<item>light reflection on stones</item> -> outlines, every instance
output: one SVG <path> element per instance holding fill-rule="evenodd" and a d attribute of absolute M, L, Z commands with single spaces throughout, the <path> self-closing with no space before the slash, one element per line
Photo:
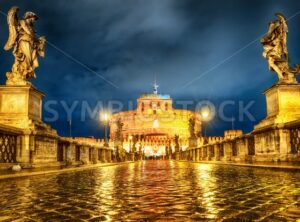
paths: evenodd
<path fill-rule="evenodd" d="M 0 221 L 11 221 L 15 220 L 26 221 L 154 221 L 213 221 L 217 220 L 232 221 L 251 221 L 255 220 L 268 221 L 294 221 L 300 217 L 300 184 L 299 173 L 274 171 L 262 169 L 204 164 L 197 164 L 181 162 L 153 161 L 135 163 L 57 175 L 39 176 L 28 178 L 0 181 Z"/>

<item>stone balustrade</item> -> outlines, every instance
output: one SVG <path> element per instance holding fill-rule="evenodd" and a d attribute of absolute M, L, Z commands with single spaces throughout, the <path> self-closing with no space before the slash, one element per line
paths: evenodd
<path fill-rule="evenodd" d="M 16 162 L 22 160 L 22 156 L 21 141 L 23 138 L 20 136 L 23 135 L 23 134 L 22 130 L 17 129 L 13 127 L 9 127 L 4 125 L 0 125 L 0 167 L 5 164 L 15 163 Z"/>
<path fill-rule="evenodd" d="M 115 155 L 112 141 L 110 141 L 106 144 L 104 139 L 87 138 L 81 137 L 72 137 L 74 138 L 66 137 L 60 137 L 58 141 L 57 156 L 57 161 L 65 163 L 69 165 L 91 164 L 95 164 L 101 162 L 110 162 L 115 160 Z"/>
<path fill-rule="evenodd" d="M 112 141 L 110 141 L 106 144 L 104 139 L 87 138 L 79 137 L 81 138 L 61 137 L 50 134 L 40 134 L 33 131 L 16 128 L 9 126 L 0 124 L 0 169 L 6 169 L 12 167 L 13 165 L 20 164 L 23 168 L 44 167 L 51 167 L 88 164 L 94 164 L 102 162 L 109 162 L 116 161 L 116 156 L 114 146 Z"/>
<path fill-rule="evenodd" d="M 300 161 L 300 120 L 295 121 L 284 124 L 273 125 L 262 129 L 252 131 L 251 133 L 243 135 L 240 134 L 235 137 L 217 137 L 199 138 L 197 142 L 197 147 L 190 147 L 180 155 L 182 160 L 199 161 L 224 161 L 243 162 L 266 161 L 271 161 L 275 162 L 282 161 L 289 161 L 293 162 Z"/>

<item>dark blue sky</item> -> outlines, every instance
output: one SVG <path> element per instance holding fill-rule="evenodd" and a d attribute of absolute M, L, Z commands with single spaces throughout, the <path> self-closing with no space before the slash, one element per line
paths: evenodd
<path fill-rule="evenodd" d="M 289 52 L 292 63 L 300 63 L 300 0 L 249 0 L 245 1 L 231 0 L 183 0 L 77 0 L 9 1 L 0 0 L 0 10 L 6 13 L 12 5 L 20 6 L 20 17 L 28 10 L 35 12 L 40 18 L 36 25 L 38 34 L 45 35 L 49 43 L 46 48 L 46 59 L 40 59 L 40 67 L 36 70 L 37 78 L 33 84 L 48 95 L 44 101 L 65 101 L 69 105 L 75 101 L 87 101 L 92 108 L 99 101 L 119 100 L 125 102 L 136 99 L 140 93 L 151 91 L 151 84 L 156 73 L 161 93 L 168 93 L 176 100 L 198 100 L 209 99 L 218 106 L 223 100 L 245 101 L 256 101 L 250 111 L 254 115 L 256 122 L 248 120 L 235 122 L 235 127 L 250 131 L 254 124 L 265 116 L 265 101 L 262 92 L 277 81 L 276 75 L 268 71 L 267 63 L 262 57 L 262 48 L 258 40 L 267 30 L 269 22 L 275 18 L 274 13 L 283 12 L 289 20 Z M 80 120 L 81 105 L 77 105 L 73 117 L 73 136 L 99 136 L 103 132 L 97 120 L 89 118 L 84 121 Z M 60 112 L 59 120 L 50 123 L 62 135 L 69 135 L 66 115 L 61 104 L 51 106 Z M 0 80 L 4 85 L 6 72 L 10 69 L 12 62 L 11 52 L 0 51 Z M 208 131 L 210 135 L 221 135 L 224 129 L 231 128 L 231 123 L 222 121 L 217 117 L 209 124 Z M 0 15 L 0 42 L 3 47 L 7 39 L 7 31 L 6 16 Z M 237 105 L 226 109 L 227 115 L 238 115 Z M 49 112 L 44 112 L 44 118 L 51 116 Z"/>

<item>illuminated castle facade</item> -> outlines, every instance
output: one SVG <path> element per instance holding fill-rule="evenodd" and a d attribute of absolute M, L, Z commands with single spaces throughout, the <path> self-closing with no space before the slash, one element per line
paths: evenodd
<path fill-rule="evenodd" d="M 140 151 L 144 152 L 146 156 L 160 155 L 159 156 L 165 155 L 175 150 L 175 136 L 179 136 L 178 141 L 181 150 L 185 150 L 188 146 L 190 134 L 190 126 L 189 122 L 191 118 L 195 120 L 194 132 L 196 135 L 200 135 L 201 124 L 194 112 L 188 110 L 174 109 L 173 106 L 173 99 L 168 95 L 162 95 L 157 92 L 158 85 L 154 84 L 154 92 L 152 93 L 141 95 L 137 100 L 137 108 L 134 110 L 124 112 L 114 113 L 110 121 L 110 139 L 115 140 L 118 133 L 118 120 L 122 125 L 121 135 L 123 143 L 123 148 L 128 152 L 133 150 L 137 152 Z"/>

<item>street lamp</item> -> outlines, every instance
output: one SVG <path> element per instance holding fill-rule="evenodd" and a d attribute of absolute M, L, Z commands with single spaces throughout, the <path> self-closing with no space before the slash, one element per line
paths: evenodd
<path fill-rule="evenodd" d="M 209 108 L 207 107 L 205 107 L 200 111 L 201 119 L 204 123 L 205 121 L 204 133 L 204 137 L 206 137 L 206 132 L 207 124 L 211 117 L 211 113 Z"/>
<path fill-rule="evenodd" d="M 108 124 L 111 116 L 109 112 L 105 111 L 104 111 L 100 113 L 100 121 L 103 122 L 103 123 L 105 127 L 105 142 L 107 146 L 108 138 Z"/>
<path fill-rule="evenodd" d="M 202 109 L 201 114 L 203 118 L 203 119 L 207 119 L 209 116 L 209 110 L 203 110 Z"/>

